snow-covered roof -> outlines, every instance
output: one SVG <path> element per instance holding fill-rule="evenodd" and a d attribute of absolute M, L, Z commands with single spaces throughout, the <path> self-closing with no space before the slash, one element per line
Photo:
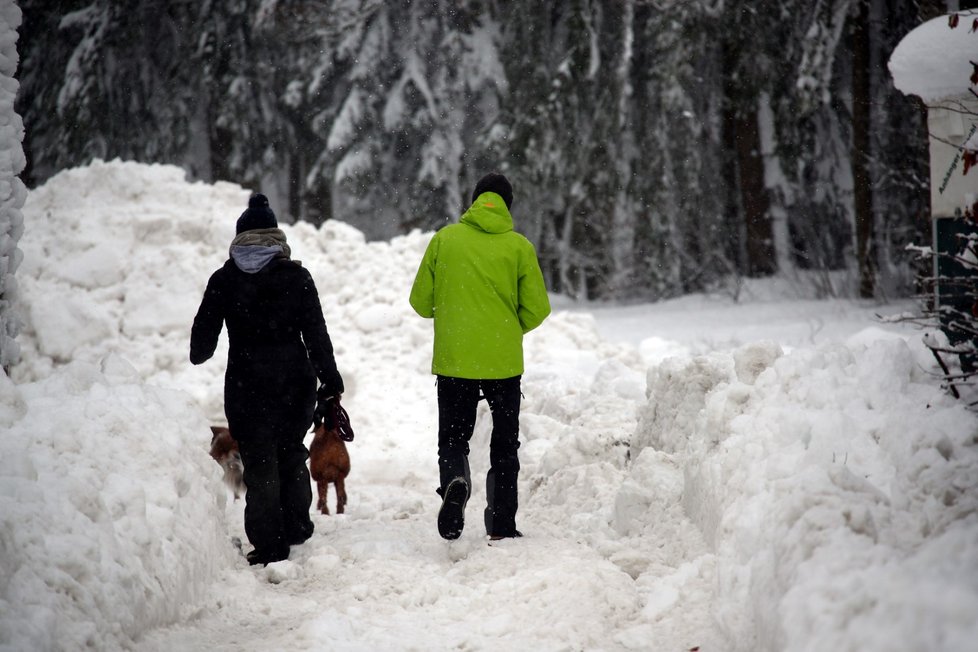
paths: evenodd
<path fill-rule="evenodd" d="M 974 21 L 978 20 L 978 12 L 963 11 L 958 13 L 958 25 L 951 28 L 949 15 L 935 18 L 917 27 L 904 37 L 894 50 L 888 63 L 896 88 L 905 94 L 918 96 L 926 102 L 969 95 L 970 78 L 974 71 L 971 61 L 978 62 L 978 31 L 973 30 Z"/>

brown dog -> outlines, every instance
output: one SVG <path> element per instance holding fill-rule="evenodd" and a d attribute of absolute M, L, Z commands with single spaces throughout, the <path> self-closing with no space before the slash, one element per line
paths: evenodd
<path fill-rule="evenodd" d="M 224 470 L 224 481 L 233 492 L 236 501 L 246 490 L 243 478 L 243 466 L 239 450 L 238 444 L 233 438 L 228 428 L 219 426 L 211 426 L 212 436 L 210 454 Z"/>
<path fill-rule="evenodd" d="M 317 508 L 324 514 L 330 514 L 327 504 L 327 492 L 329 483 L 335 484 L 337 499 L 336 513 L 340 514 L 344 513 L 347 496 L 345 490 L 345 480 L 350 470 L 350 459 L 344 442 L 340 437 L 337 430 L 327 430 L 325 425 L 319 425 L 314 432 L 314 437 L 309 449 L 310 461 L 310 471 L 312 478 L 316 481 L 318 490 L 318 499 Z"/>

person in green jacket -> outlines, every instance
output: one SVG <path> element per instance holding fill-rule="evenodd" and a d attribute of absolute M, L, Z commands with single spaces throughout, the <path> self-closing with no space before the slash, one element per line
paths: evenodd
<path fill-rule="evenodd" d="M 511 184 L 502 174 L 490 173 L 477 182 L 470 207 L 456 223 L 440 229 L 432 238 L 423 257 L 410 294 L 410 304 L 421 317 L 435 319 L 432 373 L 436 375 L 439 413 L 438 456 L 442 504 L 438 517 L 439 534 L 446 539 L 458 539 L 464 526 L 464 509 L 472 489 L 467 454 L 476 419 L 478 400 L 487 399 L 493 422 L 490 446 L 490 469 L 487 476 L 486 532 L 492 540 L 522 536 L 514 523 L 518 505 L 520 379 L 524 371 L 522 336 L 540 325 L 551 311 L 550 304 L 535 249 L 525 237 L 513 230 L 512 207 L 513 193 Z"/>

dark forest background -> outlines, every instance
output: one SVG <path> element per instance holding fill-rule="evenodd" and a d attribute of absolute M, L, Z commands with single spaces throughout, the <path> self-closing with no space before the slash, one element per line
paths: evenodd
<path fill-rule="evenodd" d="M 281 220 L 348 221 L 374 239 L 441 226 L 459 216 L 478 177 L 494 169 L 514 180 L 516 227 L 536 244 L 550 289 L 580 299 L 649 300 L 720 288 L 735 292 L 742 278 L 779 275 L 827 295 L 886 298 L 910 293 L 914 279 L 906 244 L 927 239 L 929 198 L 924 108 L 895 90 L 885 64 L 901 37 L 927 19 L 970 4 L 927 0 L 424 0 L 389 2 L 378 0 L 22 0 L 18 111 L 26 122 L 27 184 L 34 187 L 65 168 L 113 158 L 181 165 L 191 179 L 232 181 L 269 195 Z"/>

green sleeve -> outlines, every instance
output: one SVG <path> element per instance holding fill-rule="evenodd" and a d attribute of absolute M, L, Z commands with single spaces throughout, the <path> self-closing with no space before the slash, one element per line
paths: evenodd
<path fill-rule="evenodd" d="M 535 250 L 531 244 L 527 242 L 527 254 L 523 255 L 518 288 L 518 317 L 524 334 L 532 330 L 541 324 L 551 312 L 551 308 L 546 288 Z"/>
<path fill-rule="evenodd" d="M 410 294 L 409 300 L 412 307 L 420 316 L 431 319 L 434 315 L 434 272 L 436 260 L 437 244 L 437 233 L 429 243 L 417 272 Z"/>

